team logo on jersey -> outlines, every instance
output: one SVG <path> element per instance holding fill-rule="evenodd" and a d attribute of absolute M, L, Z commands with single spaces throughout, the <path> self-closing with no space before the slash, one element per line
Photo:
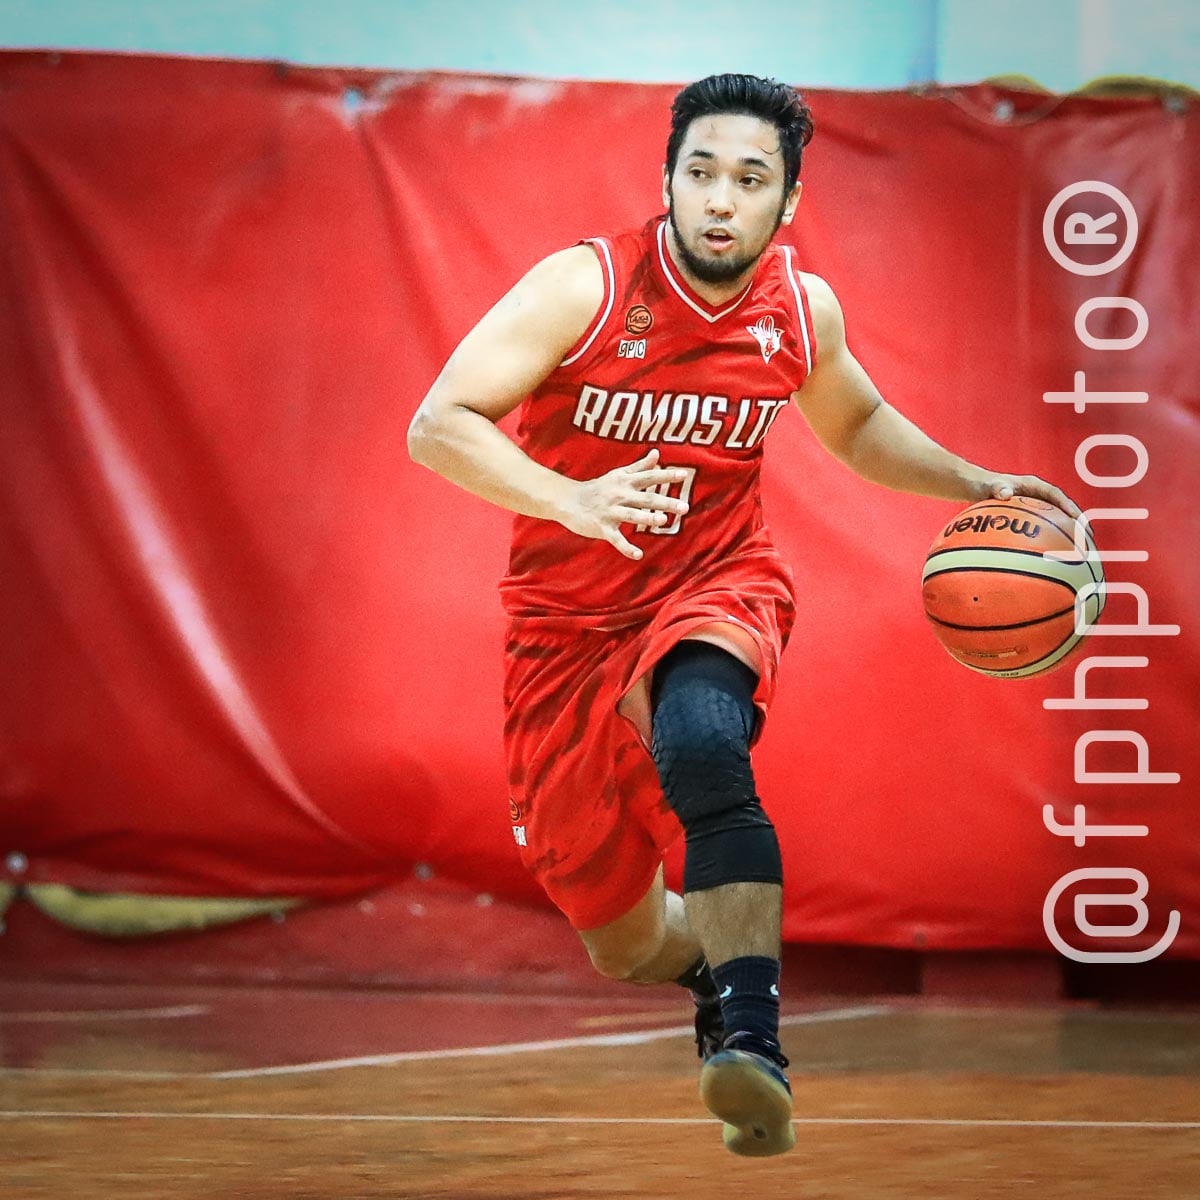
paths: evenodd
<path fill-rule="evenodd" d="M 527 847 L 526 828 L 522 822 L 524 815 L 520 805 L 510 797 L 510 816 L 513 823 L 512 829 L 515 842 L 520 847 Z"/>
<path fill-rule="evenodd" d="M 745 327 L 758 343 L 765 362 L 769 363 L 771 356 L 781 348 L 782 330 L 776 330 L 772 316 L 768 315 L 760 318 L 754 325 Z"/>
<path fill-rule="evenodd" d="M 653 324 L 653 315 L 647 306 L 640 304 L 635 304 L 628 309 L 625 318 L 625 328 L 628 333 L 639 336 L 647 332 Z"/>

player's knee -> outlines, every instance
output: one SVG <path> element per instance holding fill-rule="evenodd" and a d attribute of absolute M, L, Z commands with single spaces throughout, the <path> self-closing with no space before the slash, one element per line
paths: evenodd
<path fill-rule="evenodd" d="M 662 938 L 660 933 L 648 932 L 609 937 L 590 937 L 584 934 L 583 939 L 594 969 L 603 977 L 622 982 L 636 981 L 642 968 L 654 959 L 659 950 Z"/>
<path fill-rule="evenodd" d="M 692 680 L 671 688 L 660 696 L 653 717 L 652 753 L 665 795 L 686 829 L 691 820 L 755 802 L 755 789 L 749 750 L 752 717 L 741 699 L 705 680 Z"/>
<path fill-rule="evenodd" d="M 594 969 L 605 978 L 620 982 L 628 982 L 633 980 L 641 963 L 640 959 L 626 955 L 619 951 L 597 951 L 589 948 L 589 955 Z"/>

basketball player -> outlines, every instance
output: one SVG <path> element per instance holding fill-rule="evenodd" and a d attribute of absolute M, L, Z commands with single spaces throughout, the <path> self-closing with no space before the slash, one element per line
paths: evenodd
<path fill-rule="evenodd" d="M 749 756 L 774 694 L 779 660 L 793 621 L 792 578 L 763 525 L 758 482 L 765 439 L 790 398 L 825 448 L 862 476 L 891 488 L 964 502 L 1023 494 L 1080 512 L 1059 490 L 1034 477 L 985 471 L 940 447 L 883 400 L 847 346 L 841 308 L 827 283 L 801 269 L 792 247 L 771 244 L 778 227 L 791 223 L 801 196 L 800 157 L 814 130 L 807 104 L 788 86 L 746 75 L 719 75 L 691 84 L 675 97 L 663 176 L 665 214 L 636 231 L 588 240 L 539 262 L 464 338 L 425 397 L 408 432 L 411 457 L 469 491 L 517 514 L 502 598 L 509 617 L 505 664 L 506 744 L 513 829 L 524 862 L 575 927 L 600 974 L 637 983 L 678 981 L 694 993 L 703 1100 L 725 1122 L 724 1143 L 738 1155 L 780 1154 L 794 1143 L 791 1096 L 778 1034 L 782 865 L 775 831 L 757 795 Z M 682 829 L 685 839 L 683 895 L 664 890 L 661 855 Z M 495 424 L 524 401 L 515 441 Z"/>

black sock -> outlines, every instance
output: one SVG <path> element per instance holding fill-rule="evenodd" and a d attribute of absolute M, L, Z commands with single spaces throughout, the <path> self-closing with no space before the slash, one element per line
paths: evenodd
<path fill-rule="evenodd" d="M 763 956 L 747 956 L 731 960 L 711 970 L 720 998 L 725 1029 L 729 1035 L 745 1033 L 771 1047 L 778 1048 L 780 960 Z"/>
<path fill-rule="evenodd" d="M 717 987 L 706 959 L 702 956 L 686 971 L 675 980 L 679 985 L 691 991 L 697 1003 L 707 1004 L 717 1002 L 718 996 Z"/>

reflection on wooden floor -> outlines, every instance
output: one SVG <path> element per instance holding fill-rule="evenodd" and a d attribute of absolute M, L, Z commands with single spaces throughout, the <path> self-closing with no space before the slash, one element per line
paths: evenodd
<path fill-rule="evenodd" d="M 446 1200 L 570 1200 L 587 1197 L 856 1200 L 998 1200 L 1003 1197 L 1200 1200 L 1200 1013 L 1108 1012 L 1082 1008 L 1000 1009 L 934 1007 L 909 1000 L 826 1001 L 784 1011 L 798 1126 L 797 1150 L 777 1160 L 731 1158 L 697 1098 L 687 999 L 668 990 L 632 990 L 628 1000 L 247 989 L 20 986 L 0 984 L 0 1194 L 7 1200 L 198 1200 L 202 1197 L 325 1200 L 425 1197 Z"/>

